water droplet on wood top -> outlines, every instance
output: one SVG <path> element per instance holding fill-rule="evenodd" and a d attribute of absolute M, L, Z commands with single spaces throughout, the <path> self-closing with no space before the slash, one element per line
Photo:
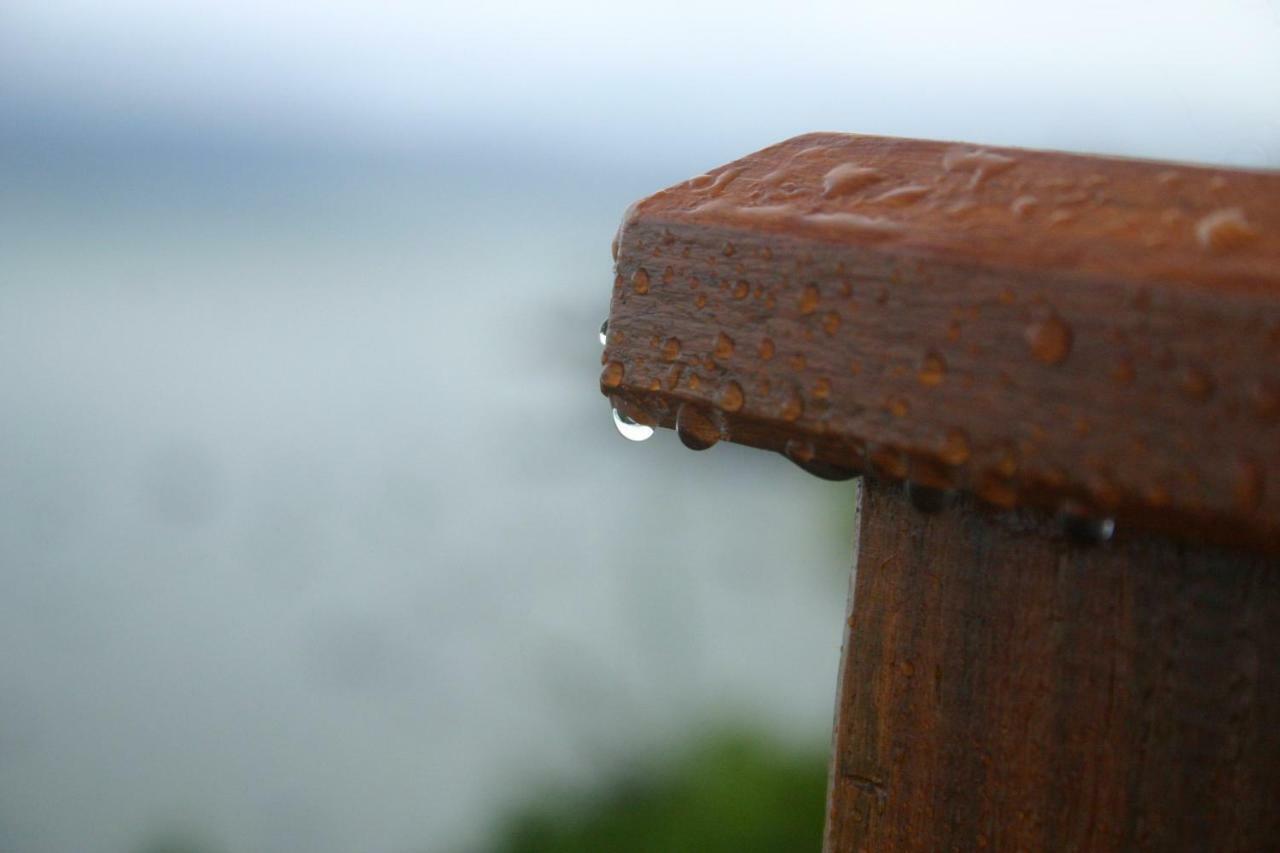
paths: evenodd
<path fill-rule="evenodd" d="M 1228 208 L 1215 211 L 1201 218 L 1196 225 L 1196 236 L 1201 246 L 1212 252 L 1226 252 L 1252 243 L 1258 236 L 1257 232 L 1248 222 L 1243 211 L 1239 208 Z"/>
<path fill-rule="evenodd" d="M 859 190 L 878 182 L 882 181 L 886 176 L 878 169 L 847 163 L 834 167 L 825 174 L 823 180 L 823 196 L 829 198 L 849 195 Z"/>

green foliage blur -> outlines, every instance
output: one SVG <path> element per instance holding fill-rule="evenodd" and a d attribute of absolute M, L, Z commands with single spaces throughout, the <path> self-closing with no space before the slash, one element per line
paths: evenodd
<path fill-rule="evenodd" d="M 745 733 L 720 734 L 703 739 L 663 769 L 618 782 L 606 790 L 572 802 L 562 801 L 529 808 L 509 821 L 490 853 L 696 853 L 792 853 L 819 850 L 825 808 L 826 756 L 788 749 Z"/>

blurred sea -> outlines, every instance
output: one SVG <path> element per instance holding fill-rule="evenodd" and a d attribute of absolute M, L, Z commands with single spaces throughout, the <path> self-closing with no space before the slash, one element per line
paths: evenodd
<path fill-rule="evenodd" d="M 727 718 L 763 728 L 808 748 L 826 743 L 842 624 L 854 487 L 812 480 L 782 459 L 726 445 L 694 455 L 666 432 L 639 446 L 619 438 L 598 389 L 598 327 L 611 293 L 609 242 L 626 203 L 685 174 L 623 173 L 471 146 L 378 157 L 339 151 L 68 138 L 65 134 L 12 143 L 4 154 L 0 205 L 0 537 L 0 851 L 130 851 L 158 827 L 181 826 L 231 851 L 440 851 L 483 839 L 497 817 L 547 783 L 589 784 L 683 736 L 697 721 Z"/>

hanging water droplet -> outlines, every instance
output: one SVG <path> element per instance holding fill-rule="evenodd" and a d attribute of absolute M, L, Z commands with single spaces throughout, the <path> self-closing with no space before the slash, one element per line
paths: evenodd
<path fill-rule="evenodd" d="M 678 436 L 683 444 L 690 449 L 696 451 L 705 450 L 716 444 L 720 439 L 720 430 L 711 419 L 694 404 L 685 402 L 678 408 L 676 428 Z"/>
<path fill-rule="evenodd" d="M 1060 512 L 1060 519 L 1064 534 L 1076 543 L 1084 545 L 1097 545 L 1111 540 L 1115 530 L 1115 521 L 1111 518 L 1091 515 L 1078 506 L 1069 505 Z"/>
<path fill-rule="evenodd" d="M 608 319 L 606 318 L 602 323 L 599 330 L 599 339 L 601 346 L 606 345 L 607 341 L 608 325 Z"/>
<path fill-rule="evenodd" d="M 836 482 L 849 480 L 858 475 L 857 470 L 821 461 L 816 458 L 816 449 L 811 442 L 794 438 L 788 440 L 784 448 L 784 455 L 798 467 L 810 474 L 824 480 Z"/>
<path fill-rule="evenodd" d="M 967 434 L 959 428 L 953 428 L 948 431 L 940 454 L 944 462 L 953 466 L 960 466 L 970 458 L 970 446 Z"/>
<path fill-rule="evenodd" d="M 640 423 L 621 413 L 615 407 L 612 411 L 614 423 L 619 433 L 626 439 L 637 442 L 646 440 L 653 436 L 655 431 L 653 427 Z"/>
<path fill-rule="evenodd" d="M 784 420 L 791 422 L 797 421 L 803 415 L 804 409 L 804 403 L 799 394 L 793 391 L 791 392 L 783 403 L 780 414 Z"/>

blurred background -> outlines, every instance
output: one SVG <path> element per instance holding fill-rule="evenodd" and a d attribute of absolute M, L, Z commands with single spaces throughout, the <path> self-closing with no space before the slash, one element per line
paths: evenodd
<path fill-rule="evenodd" d="M 608 245 L 625 206 L 650 192 L 802 131 L 842 130 L 1268 167 L 1280 167 L 1280 1 L 1132 3 L 531 3 L 5 0 L 0 7 L 0 849 L 2 853 L 817 850 L 856 486 L 811 480 L 780 458 L 725 445 L 694 455 L 665 433 L 639 446 L 617 437 L 598 387 L 598 329 L 612 284 Z"/>

